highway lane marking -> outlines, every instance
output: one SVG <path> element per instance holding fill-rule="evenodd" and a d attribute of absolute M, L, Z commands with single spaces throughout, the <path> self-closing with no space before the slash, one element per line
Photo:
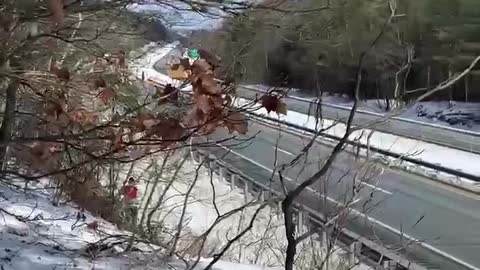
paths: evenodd
<path fill-rule="evenodd" d="M 466 267 L 473 270 L 480 270 L 480 268 L 478 268 L 449 254 L 446 252 L 422 241 L 415 238 L 389 225 L 369 216 L 358 210 L 349 207 L 350 212 L 363 218 L 386 229 L 411 241 L 417 243 L 425 248 L 430 250 L 448 259 Z M 218 144 L 217 145 L 242 158 L 274 174 L 273 170 L 255 161 L 244 155 L 222 145 Z M 315 190 L 310 187 L 306 187 L 307 190 L 316 194 L 337 205 L 345 206 L 342 203 L 332 198 L 322 194 Z M 286 176 L 284 178 L 293 183 L 296 182 Z"/>
<path fill-rule="evenodd" d="M 408 170 L 404 168 L 391 168 L 390 166 L 389 170 L 394 171 L 403 171 L 410 174 L 410 178 L 415 180 L 435 187 L 436 188 L 455 193 L 476 201 L 480 200 L 480 196 L 472 191 L 465 190 L 460 187 L 454 185 L 450 183 L 446 183 L 442 181 L 431 179 L 430 180 L 431 176 L 417 172 Z M 300 132 L 296 130 L 288 129 L 279 129 L 278 126 L 273 125 L 267 121 L 253 118 L 251 120 L 259 124 L 265 126 L 293 135 L 300 136 L 309 139 L 312 137 L 304 135 L 304 131 Z M 327 139 L 315 141 L 320 145 L 324 145 L 328 147 L 333 147 L 332 143 Z M 388 166 L 380 162 L 375 161 L 384 166 Z M 351 150 L 346 149 L 346 152 L 350 152 Z"/>
<path fill-rule="evenodd" d="M 360 183 L 373 189 L 385 193 L 389 195 L 393 195 L 393 193 L 391 192 L 374 185 L 370 184 L 366 182 L 360 181 Z"/>
<path fill-rule="evenodd" d="M 281 148 L 272 146 L 275 150 L 279 150 L 278 151 L 294 157 L 296 156 L 296 155 L 288 151 Z"/>
<path fill-rule="evenodd" d="M 360 184 L 364 185 L 373 189 L 384 193 L 389 195 L 393 195 L 393 193 L 387 190 L 383 189 L 379 187 L 366 182 L 360 181 Z M 292 153 L 283 149 L 278 147 L 272 146 L 275 150 L 279 150 L 278 151 L 294 157 L 297 156 Z"/>

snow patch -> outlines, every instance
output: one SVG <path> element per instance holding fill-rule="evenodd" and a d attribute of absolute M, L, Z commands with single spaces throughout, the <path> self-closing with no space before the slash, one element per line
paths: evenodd
<path fill-rule="evenodd" d="M 440 165 L 444 167 L 468 173 L 480 177 L 480 167 L 476 165 L 480 163 L 480 156 L 473 153 L 450 148 L 412 139 L 372 130 L 365 129 L 353 132 L 349 138 L 351 141 L 355 141 L 365 145 L 392 152 L 402 156 L 407 156 L 414 159 Z M 322 119 L 318 124 L 315 117 L 303 114 L 293 111 L 288 111 L 286 115 L 279 115 L 274 112 L 268 113 L 266 109 L 257 104 L 258 109 L 254 111 L 254 113 L 293 124 L 313 130 L 330 127 L 324 132 L 330 135 L 341 137 L 345 134 L 345 124 L 336 122 L 328 119 Z M 239 98 L 235 101 L 236 106 L 241 107 L 252 103 L 252 101 Z M 479 191 L 480 187 L 475 184 L 471 181 L 466 180 L 464 188 L 472 185 L 472 189 Z M 441 178 L 446 174 L 436 174 Z"/>

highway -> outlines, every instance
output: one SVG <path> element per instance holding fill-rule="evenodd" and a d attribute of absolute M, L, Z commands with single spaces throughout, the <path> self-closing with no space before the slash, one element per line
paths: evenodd
<path fill-rule="evenodd" d="M 411 138 L 418 139 L 450 147 L 480 154 L 480 136 L 472 134 L 459 132 L 454 130 L 442 129 L 438 127 L 416 123 L 408 122 L 396 119 L 390 119 L 389 121 L 375 126 L 375 130 Z M 292 110 L 300 113 L 311 114 L 315 111 L 315 107 L 310 105 L 308 102 L 291 98 L 285 98 L 288 110 Z M 322 106 L 322 115 L 327 119 L 336 119 L 345 121 L 348 117 L 350 110 L 337 108 L 327 106 Z M 354 125 L 364 125 L 379 119 L 379 116 L 365 113 L 357 112 L 354 121 Z M 236 95 L 240 97 L 253 100 L 260 93 L 244 86 L 237 87 Z"/>
<path fill-rule="evenodd" d="M 302 203 L 323 214 L 330 214 L 335 211 L 334 201 L 341 203 L 350 201 L 354 188 L 358 192 L 355 198 L 361 198 L 352 207 L 374 219 L 383 226 L 379 226 L 358 215 L 350 215 L 346 228 L 396 250 L 405 245 L 409 246 L 404 252 L 407 257 L 430 269 L 469 269 L 435 254 L 384 228 L 385 226 L 393 228 L 430 245 L 466 263 L 480 268 L 480 197 L 439 184 L 423 177 L 402 171 L 385 168 L 373 162 L 367 162 L 360 158 L 356 160 L 354 156 L 348 152 L 342 152 L 338 157 L 332 169 L 310 190 L 304 193 L 300 199 Z M 241 145 L 234 141 L 230 141 L 221 146 L 209 149 L 217 156 L 224 156 L 222 159 L 256 180 L 271 181 L 272 187 L 280 189 L 278 175 L 272 175 L 273 170 L 282 164 L 289 163 L 302 149 L 309 139 L 300 135 L 280 131 L 267 125 L 250 121 L 249 132 L 244 138 L 255 136 L 252 140 Z M 310 150 L 308 156 L 299 163 L 285 171 L 284 175 L 287 179 L 287 189 L 292 189 L 296 181 L 300 182 L 316 172 L 320 164 L 330 153 L 331 145 L 317 142 Z M 208 137 L 211 141 L 225 138 L 229 134 L 219 131 Z M 331 200 L 325 201 L 318 193 L 326 194 Z"/>
<path fill-rule="evenodd" d="M 473 269 L 480 269 L 480 196 L 473 195 L 408 172 L 386 168 L 381 165 L 356 158 L 350 152 L 342 152 L 326 176 L 299 197 L 299 202 L 324 215 L 331 215 L 340 204 L 349 201 L 356 189 L 356 197 L 361 199 L 351 206 L 357 213 L 352 212 L 345 223 L 347 228 L 359 234 L 394 250 L 399 250 L 408 258 L 430 269 L 454 270 Z M 272 174 L 279 165 L 288 163 L 302 150 L 308 139 L 297 134 L 281 132 L 270 126 L 249 121 L 249 133 L 242 139 L 256 136 L 242 147 L 231 141 L 209 149 L 215 155 L 253 179 L 271 184 L 273 188 L 281 190 L 278 174 Z M 480 140 L 478 136 L 400 120 L 392 119 L 380 125 L 375 126 L 376 130 L 427 141 L 480 154 Z M 310 150 L 307 158 L 285 171 L 285 187 L 289 189 L 316 172 L 320 164 L 331 152 L 331 145 L 324 143 L 316 143 Z M 349 110 L 323 106 L 322 111 L 323 117 L 330 119 L 347 119 Z M 307 114 L 312 108 L 304 101 L 287 98 L 286 102 L 289 110 Z M 364 125 L 376 120 L 379 116 L 363 113 L 357 113 L 353 125 Z M 249 99 L 254 99 L 257 92 L 238 86 L 236 95 Z M 223 139 L 230 135 L 221 130 L 209 136 L 211 140 Z M 407 239 L 407 235 L 431 246 L 430 248 L 414 243 Z M 439 256 L 438 251 L 456 258 L 454 260 Z M 156 69 L 162 66 L 160 61 L 156 64 Z M 328 200 L 318 194 L 326 194 Z M 433 247 L 437 252 L 431 252 Z"/>

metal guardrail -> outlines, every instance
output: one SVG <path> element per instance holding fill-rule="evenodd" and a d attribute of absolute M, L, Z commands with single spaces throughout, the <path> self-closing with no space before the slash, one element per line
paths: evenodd
<path fill-rule="evenodd" d="M 400 136 L 407 138 L 428 142 L 437 145 L 459 150 L 480 155 L 480 144 L 477 142 L 480 141 L 480 133 L 478 132 L 461 129 L 410 119 L 396 116 L 389 119 L 391 121 L 397 121 L 400 123 L 406 123 L 411 125 L 411 128 L 424 127 L 430 129 L 430 133 L 425 133 L 429 136 L 424 136 L 423 133 L 419 134 L 411 133 L 405 130 L 400 129 L 398 130 L 387 128 L 382 128 L 382 125 L 377 126 L 376 129 L 384 133 Z M 305 111 L 301 109 L 294 109 L 292 110 L 304 114 L 308 114 L 308 110 L 319 104 L 317 100 L 313 100 L 300 97 L 288 95 L 284 98 L 288 101 L 295 101 L 306 104 Z M 455 143 L 445 140 L 445 137 L 437 137 L 431 133 L 442 131 L 453 133 L 448 136 L 460 135 L 465 137 L 463 143 Z M 320 104 L 322 108 L 328 107 L 345 113 L 349 113 L 351 109 L 350 107 L 322 102 Z M 376 119 L 382 119 L 384 115 L 366 110 L 358 109 L 356 114 L 376 117 Z M 238 86 L 237 88 L 256 93 L 265 93 L 264 91 L 248 86 Z M 337 119 L 331 116 L 330 119 Z"/>
<path fill-rule="evenodd" d="M 460 177 L 471 180 L 476 182 L 480 182 L 480 177 L 472 174 L 441 166 L 440 165 L 421 160 L 416 159 L 411 157 L 400 154 L 395 153 L 382 149 L 369 145 L 365 145 L 358 142 L 348 140 L 346 144 L 369 150 L 379 153 L 386 156 L 405 161 L 428 168 L 432 169 L 449 174 L 455 176 Z M 315 130 L 270 117 L 268 117 L 250 112 L 246 111 L 244 112 L 254 117 L 283 124 L 283 125 L 311 133 L 316 133 Z M 325 133 L 321 133 L 322 136 L 330 139 L 337 140 L 341 139 L 340 137 L 332 135 Z M 190 93 L 182 91 L 180 93 L 185 95 L 190 96 Z M 164 85 L 158 82 L 159 86 L 163 86 Z"/>
<path fill-rule="evenodd" d="M 389 250 L 349 230 L 344 229 L 340 230 L 341 240 L 345 242 L 348 247 L 351 255 L 361 257 L 382 267 L 382 269 L 389 269 L 401 270 L 405 269 L 420 270 L 426 270 L 426 268 L 407 260 L 400 255 Z M 369 149 L 385 155 L 404 160 L 409 162 L 441 171 L 480 182 L 479 178 L 473 175 L 438 166 L 438 165 L 406 157 L 380 149 L 369 147 Z M 219 160 L 215 160 L 216 164 L 221 164 L 223 168 L 227 168 L 232 174 L 230 181 L 232 188 L 238 184 L 234 180 L 234 175 L 245 180 L 244 183 L 251 182 L 253 187 L 262 190 L 266 190 L 273 193 L 279 194 L 279 193 L 247 176 L 241 172 L 229 166 L 225 163 Z M 299 213 L 307 212 L 307 218 L 310 224 L 323 224 L 324 222 L 321 214 L 303 205 L 295 205 Z M 310 129 L 275 119 L 253 114 L 256 117 L 279 122 L 285 125 L 309 132 L 316 132 Z M 356 142 L 347 142 L 348 144 L 364 148 L 368 147 Z M 337 140 L 340 138 L 327 134 L 322 135 L 331 139 Z M 244 184 L 244 190 L 248 193 L 248 185 Z M 452 129 L 444 126 L 444 129 Z M 435 125 L 436 128 L 443 128 Z M 406 120 L 400 118 L 396 120 Z M 219 175 L 223 175 L 219 170 Z M 470 267 L 468 269 L 477 269 Z"/>
<path fill-rule="evenodd" d="M 346 144 L 365 149 L 369 149 L 371 151 L 379 153 L 386 156 L 405 161 L 428 168 L 432 169 L 449 174 L 455 176 L 460 177 L 471 180 L 476 182 L 480 182 L 480 177 L 469 173 L 464 172 L 441 166 L 440 165 L 417 159 L 407 156 L 401 154 L 395 153 L 382 149 L 369 145 L 368 146 L 355 141 L 348 140 Z M 316 131 L 312 129 L 277 119 L 272 117 L 268 117 L 250 112 L 246 111 L 244 113 L 248 114 L 253 117 L 275 122 L 290 127 L 311 133 L 316 133 Z M 325 133 L 321 133 L 322 136 L 331 139 L 338 141 L 342 138 L 332 135 Z M 190 96 L 190 92 L 180 92 L 185 95 Z"/>
<path fill-rule="evenodd" d="M 357 264 L 359 260 L 377 269 L 392 270 L 427 270 L 427 269 L 376 243 L 349 230 L 343 228 L 337 231 L 337 238 L 348 255 L 348 263 Z M 197 155 L 202 162 L 201 163 L 211 171 L 217 173 L 221 181 L 225 181 L 229 182 L 232 189 L 238 187 L 243 190 L 247 200 L 250 193 L 256 194 L 260 198 L 267 199 L 266 196 L 271 195 L 282 196 L 281 192 L 254 179 L 248 176 L 214 156 L 201 150 L 195 149 L 193 155 Z M 320 227 L 324 228 L 325 220 L 322 214 L 304 205 L 296 204 L 294 207 L 296 212 L 295 219 L 298 228 L 307 227 L 311 229 Z M 326 247 L 328 239 L 325 229 L 321 235 L 319 240 L 322 246 Z"/>
<path fill-rule="evenodd" d="M 440 129 L 447 130 L 468 135 L 476 137 L 480 137 L 480 133 L 472 131 L 462 129 L 454 128 L 446 126 L 433 124 L 431 123 L 418 121 L 401 117 L 396 116 L 391 118 L 391 119 L 420 125 L 427 126 Z M 300 97 L 294 96 L 290 96 L 286 95 L 285 98 L 291 99 L 306 103 L 312 104 L 316 104 L 318 99 L 317 100 L 313 99 L 311 100 Z M 349 107 L 340 105 L 322 102 L 321 105 L 324 106 L 342 110 L 347 111 L 351 110 Z M 384 117 L 384 115 L 379 113 L 372 112 L 367 110 L 357 109 L 357 113 L 365 114 L 380 117 Z M 265 93 L 265 91 L 259 90 L 253 87 L 240 85 L 238 88 L 242 88 L 251 91 L 259 93 Z"/>
<path fill-rule="evenodd" d="M 444 167 L 437 164 L 432 163 L 415 159 L 410 157 L 388 151 L 378 148 L 370 146 L 364 145 L 360 143 L 352 141 L 347 141 L 347 144 L 374 151 L 387 156 L 406 161 L 411 163 L 429 168 L 443 172 L 452 175 L 468 179 L 476 182 L 480 182 L 480 178 L 478 176 L 449 168 Z M 280 123 L 284 125 L 312 133 L 315 133 L 315 131 L 311 129 L 290 123 L 276 119 L 267 117 L 249 112 L 245 112 L 256 117 L 266 119 Z M 335 136 L 324 133 L 322 136 L 335 140 L 339 140 L 340 137 Z M 257 89 L 251 87 L 243 86 L 239 86 L 239 87 L 258 92 L 265 93 Z M 181 91 L 182 94 L 188 95 L 191 93 Z M 161 87 L 162 83 L 158 82 Z"/>
<path fill-rule="evenodd" d="M 480 182 L 480 177 L 472 174 L 456 170 L 425 161 L 416 159 L 411 157 L 392 152 L 369 145 L 367 145 L 354 141 L 348 140 L 346 144 L 379 153 L 386 156 L 405 161 L 428 168 L 432 169 L 452 175 L 468 179 L 476 182 Z M 279 123 L 288 127 L 300 130 L 314 134 L 317 133 L 315 130 L 309 128 L 294 124 L 271 117 L 261 115 L 246 111 L 245 113 L 250 115 L 252 117 L 274 122 Z M 321 133 L 321 136 L 337 141 L 341 139 L 340 137 L 333 135 L 325 133 Z"/>

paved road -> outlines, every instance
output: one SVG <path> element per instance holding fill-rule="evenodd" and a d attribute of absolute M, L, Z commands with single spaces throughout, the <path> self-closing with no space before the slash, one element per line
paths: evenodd
<path fill-rule="evenodd" d="M 480 267 L 480 198 L 436 184 L 428 179 L 401 171 L 392 170 L 375 166 L 362 166 L 363 160 L 355 160 L 352 154 L 342 153 L 326 177 L 300 198 L 302 203 L 324 214 L 334 212 L 335 205 L 318 197 L 318 192 L 326 194 L 335 201 L 342 202 L 348 201 L 352 195 L 353 186 L 358 187 L 358 195 L 361 199 L 353 207 L 384 224 L 432 245 L 436 248 L 472 265 Z M 294 156 L 300 152 L 305 142 L 300 136 L 286 133 L 279 134 L 276 130 L 262 125 L 252 124 L 248 136 L 258 133 L 248 146 L 225 146 L 233 151 L 222 158 L 256 180 L 271 181 L 272 185 L 280 189 L 278 175 L 272 175 L 272 170 L 279 164 L 290 162 Z M 436 128 L 397 120 L 391 120 L 377 127 L 378 130 L 408 137 L 421 138 L 427 141 L 465 150 L 480 153 L 480 141 L 479 137 Z M 351 215 L 347 226 L 352 230 L 395 249 L 408 241 L 389 231 L 357 216 Z M 331 147 L 316 143 L 307 158 L 284 173 L 288 177 L 287 188 L 292 188 L 297 180 L 302 180 L 314 173 L 320 161 L 330 153 Z M 431 253 L 410 243 L 407 256 L 419 262 L 425 263 L 429 269 L 441 269 L 450 270 L 466 268 Z M 332 119 L 346 119 L 349 111 L 326 107 L 321 110 L 324 117 Z M 308 114 L 310 107 L 304 102 L 287 98 L 288 109 Z M 363 125 L 375 120 L 375 116 L 364 114 L 356 114 L 355 125 Z M 241 97 L 253 99 L 256 93 L 240 87 L 237 92 Z M 223 148 L 212 148 L 211 151 L 222 157 L 227 151 Z M 225 138 L 226 134 L 218 131 L 212 138 Z M 279 148 L 275 151 L 278 142 Z"/>
<path fill-rule="evenodd" d="M 376 125 L 376 129 L 380 131 L 417 139 L 421 139 L 430 142 L 480 154 L 480 136 L 468 134 L 463 134 L 455 131 L 442 129 L 426 125 L 420 125 L 417 123 L 413 123 L 392 119 L 387 122 L 380 125 Z M 286 98 L 285 101 L 289 110 L 291 110 L 306 114 L 310 112 L 314 112 L 315 107 L 310 106 L 309 102 Z M 335 119 L 346 120 L 349 114 L 348 110 L 341 109 L 323 106 L 322 111 L 323 117 L 330 119 Z M 364 125 L 378 119 L 378 116 L 361 113 L 356 113 L 354 125 Z M 258 92 L 241 87 L 237 87 L 237 96 L 253 100 Z"/>
<path fill-rule="evenodd" d="M 339 156 L 332 170 L 313 189 L 321 192 L 339 202 L 345 202 L 351 199 L 354 182 L 361 200 L 354 204 L 354 208 L 383 223 L 429 244 L 470 264 L 480 267 L 480 197 L 440 185 L 423 177 L 400 171 L 383 168 L 379 165 L 370 163 L 364 167 L 364 160 L 355 160 L 354 156 L 346 152 Z M 224 148 L 211 149 L 218 157 L 226 152 L 225 148 L 233 151 L 222 158 L 246 174 L 258 180 L 272 181 L 277 188 L 279 181 L 278 176 L 272 177 L 272 171 L 277 165 L 290 162 L 295 155 L 299 153 L 306 143 L 306 139 L 298 135 L 278 131 L 270 127 L 252 122 L 247 136 L 258 135 L 247 144 L 238 145 L 232 141 L 224 144 Z M 290 189 L 297 180 L 302 180 L 316 172 L 319 163 L 331 152 L 331 146 L 316 143 L 310 151 L 308 157 L 284 173 L 290 181 L 287 185 Z M 351 215 L 347 228 L 394 248 L 398 248 L 401 243 L 405 244 L 409 242 L 388 230 L 376 226 L 362 218 Z M 465 269 L 459 265 L 443 259 L 412 244 L 408 257 L 425 265 L 430 269 Z M 334 207 L 330 201 L 326 203 L 312 191 L 308 191 L 301 199 L 303 203 L 322 213 L 333 212 Z M 213 140 L 227 137 L 225 133 L 220 131 L 209 137 Z M 275 151 L 277 143 L 280 147 Z"/>

